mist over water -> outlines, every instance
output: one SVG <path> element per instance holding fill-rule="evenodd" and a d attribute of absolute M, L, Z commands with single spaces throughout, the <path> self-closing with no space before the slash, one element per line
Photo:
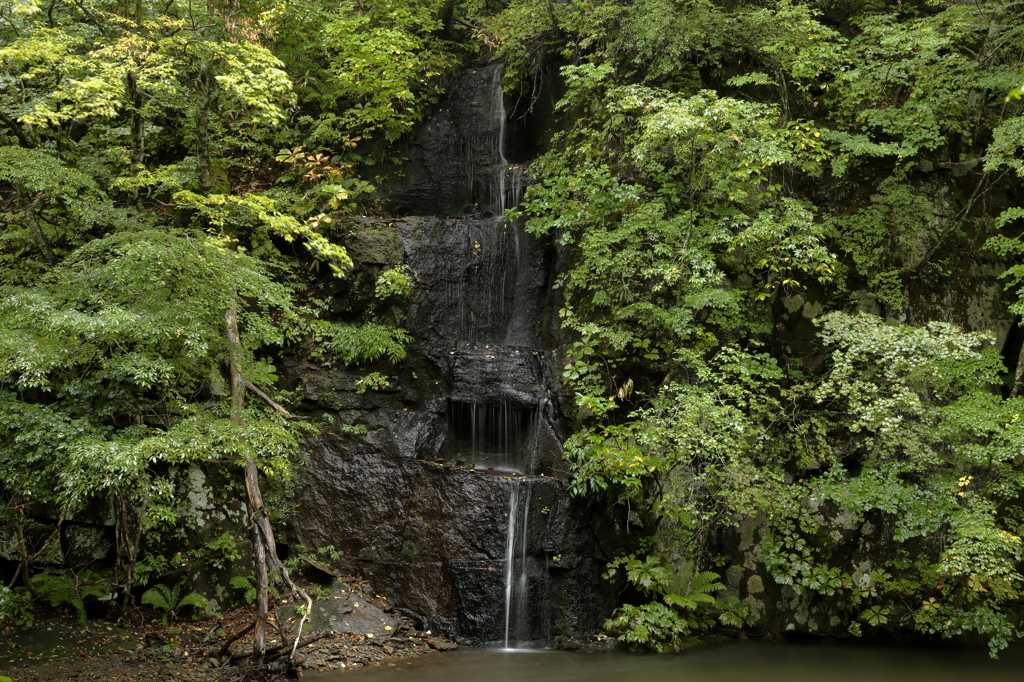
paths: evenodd
<path fill-rule="evenodd" d="M 309 673 L 302 678 L 308 682 L 360 681 L 473 682 L 1009 682 L 1020 680 L 1024 662 L 1024 647 L 1006 650 L 998 661 L 989 658 L 986 649 L 906 648 L 847 645 L 804 645 L 737 642 L 674 655 L 610 653 L 583 654 L 554 651 L 517 651 L 513 652 L 469 650 L 423 656 L 411 661 L 400 661 L 393 667 L 377 667 L 346 671 Z"/>

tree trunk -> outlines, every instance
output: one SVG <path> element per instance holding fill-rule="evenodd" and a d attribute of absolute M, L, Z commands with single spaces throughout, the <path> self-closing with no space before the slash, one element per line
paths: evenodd
<path fill-rule="evenodd" d="M 268 585 L 270 571 L 275 572 L 296 599 L 301 598 L 307 606 L 299 622 L 291 647 L 293 657 L 301 637 L 303 627 L 311 612 L 312 602 L 307 593 L 292 581 L 286 568 L 277 555 L 274 535 L 259 484 L 257 462 L 250 456 L 245 457 L 244 478 L 247 494 L 247 509 L 251 525 L 251 539 L 253 547 L 257 612 L 254 624 L 253 645 L 253 660 L 261 663 L 265 647 L 265 636 L 269 613 Z M 225 313 L 231 393 L 231 421 L 239 426 L 244 426 L 244 403 L 246 390 L 251 389 L 265 401 L 271 403 L 275 410 L 291 418 L 288 412 L 246 381 L 242 364 L 241 346 L 236 310 L 233 305 Z"/>
<path fill-rule="evenodd" d="M 254 568 L 257 612 L 254 625 L 253 644 L 253 657 L 257 663 L 261 661 L 265 645 L 266 628 L 269 612 L 268 581 L 265 546 L 261 538 L 257 520 L 264 508 L 262 496 L 258 481 L 258 471 L 255 462 L 251 456 L 246 458 L 244 470 L 244 478 L 247 494 L 247 507 L 254 558 Z M 241 428 L 245 425 L 244 416 L 245 384 L 240 350 L 241 346 L 237 323 L 237 313 L 233 307 L 226 310 L 225 319 L 229 349 L 229 362 L 231 405 L 231 421 Z"/>
<path fill-rule="evenodd" d="M 212 190 L 212 181 L 210 165 L 210 153 L 209 124 L 211 110 L 215 107 L 218 94 L 219 85 L 212 72 L 211 64 L 203 64 L 197 79 L 196 90 L 196 112 L 195 116 L 197 172 L 200 194 L 209 195 Z"/>
<path fill-rule="evenodd" d="M 138 87 L 137 74 L 130 70 L 125 76 L 126 88 L 126 95 L 130 108 L 130 151 L 131 173 L 134 178 L 143 169 L 144 155 L 144 123 L 142 115 L 143 101 L 142 94 Z M 133 204 L 138 205 L 138 186 L 133 186 L 131 190 L 131 199 Z"/>
<path fill-rule="evenodd" d="M 30 567 L 29 565 L 31 560 L 29 556 L 27 542 L 23 527 L 19 521 L 15 520 L 14 525 L 18 541 L 18 550 L 20 558 L 19 569 L 22 581 L 25 586 L 29 591 L 33 598 L 38 598 L 40 595 L 31 578 Z"/>
<path fill-rule="evenodd" d="M 45 260 L 51 263 L 56 260 L 56 256 L 44 234 L 36 210 L 43 196 L 38 197 L 35 201 L 29 202 L 28 198 L 28 193 L 22 184 L 18 182 L 13 182 L 14 186 L 18 195 L 20 202 L 24 208 L 26 220 L 29 230 L 36 244 Z"/>
<path fill-rule="evenodd" d="M 118 619 L 123 617 L 131 600 L 131 591 L 134 585 L 134 571 L 137 561 L 142 528 L 141 513 L 130 504 L 123 491 L 116 491 L 115 498 L 117 509 L 117 519 L 115 525 L 115 535 L 117 543 L 115 575 L 121 582 L 122 597 L 116 613 Z M 138 501 L 137 505 L 143 505 L 142 501 Z"/>
<path fill-rule="evenodd" d="M 445 39 L 452 39 L 452 23 L 453 23 L 456 0 L 445 0 L 438 14 L 438 19 L 442 22 L 441 37 Z"/>

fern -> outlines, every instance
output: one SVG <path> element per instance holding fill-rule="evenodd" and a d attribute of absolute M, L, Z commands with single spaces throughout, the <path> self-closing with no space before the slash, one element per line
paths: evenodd
<path fill-rule="evenodd" d="M 346 365 L 354 365 L 386 357 L 392 363 L 398 362 L 406 358 L 406 345 L 412 341 L 410 334 L 402 329 L 376 323 L 364 324 L 325 324 L 319 330 L 324 342 L 315 346 L 312 356 L 323 360 L 328 353 L 339 359 Z"/>
<path fill-rule="evenodd" d="M 205 613 L 208 611 L 210 603 L 206 597 L 196 592 L 190 592 L 178 602 L 178 609 L 188 606 L 191 606 L 195 608 L 197 613 Z"/>
<path fill-rule="evenodd" d="M 244 589 L 245 591 L 244 598 L 247 604 L 251 604 L 255 601 L 256 595 L 256 590 L 251 579 L 247 577 L 239 576 L 231 577 L 230 585 L 238 589 Z"/>
<path fill-rule="evenodd" d="M 168 613 L 172 611 L 172 604 L 175 598 L 172 591 L 162 584 L 157 584 L 155 587 L 151 588 L 144 593 L 141 599 L 142 604 L 150 605 L 159 610 Z"/>
<path fill-rule="evenodd" d="M 701 604 L 713 604 L 716 600 L 710 593 L 726 588 L 718 580 L 720 576 L 714 572 L 708 571 L 695 574 L 695 565 L 691 562 L 685 562 L 680 568 L 662 587 L 661 593 L 666 603 L 685 609 L 696 609 Z"/>
<path fill-rule="evenodd" d="M 107 597 L 111 594 L 110 584 L 97 573 L 90 571 L 83 571 L 77 574 L 69 572 L 43 572 L 32 577 L 40 593 L 40 597 L 52 606 L 70 605 L 75 609 L 80 625 L 85 626 L 87 622 L 85 607 L 86 600 Z"/>
<path fill-rule="evenodd" d="M 660 597 L 660 601 L 655 601 L 642 605 L 623 605 L 605 624 L 605 628 L 618 634 L 621 640 L 634 644 L 641 644 L 660 652 L 669 648 L 678 650 L 683 638 L 696 631 L 708 629 L 714 622 L 710 615 L 717 607 L 717 601 L 712 593 L 725 588 L 718 574 L 710 571 L 697 572 L 694 562 L 683 562 L 675 572 L 659 556 L 638 557 L 631 555 L 612 561 L 607 577 L 614 579 L 619 567 L 625 567 L 627 579 L 648 595 Z M 734 606 L 728 613 L 730 623 L 743 617 Z"/>
<path fill-rule="evenodd" d="M 255 601 L 257 592 L 254 585 L 254 577 L 251 570 L 248 576 L 238 576 L 231 578 L 230 585 L 236 588 L 245 590 L 244 597 L 246 603 L 251 604 Z M 268 587 L 269 593 L 276 599 L 283 598 L 280 592 L 272 583 Z"/>
<path fill-rule="evenodd" d="M 166 626 L 169 618 L 177 618 L 180 610 L 185 607 L 192 606 L 197 614 L 205 614 L 209 612 L 210 604 L 209 600 L 196 592 L 191 592 L 180 598 L 181 588 L 184 582 L 183 578 L 172 588 L 162 584 L 157 584 L 142 595 L 141 602 L 162 612 L 163 622 Z"/>

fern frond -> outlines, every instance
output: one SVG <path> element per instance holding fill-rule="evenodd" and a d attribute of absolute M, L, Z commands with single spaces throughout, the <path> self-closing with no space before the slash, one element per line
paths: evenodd
<path fill-rule="evenodd" d="M 184 582 L 184 577 L 171 589 L 167 600 L 171 606 L 172 613 L 174 613 L 179 605 L 179 598 L 181 587 Z"/>
<path fill-rule="evenodd" d="M 209 600 L 204 596 L 196 592 L 192 592 L 183 597 L 177 605 L 177 611 L 186 606 L 193 606 L 197 611 L 197 613 L 204 614 L 209 610 Z"/>
<path fill-rule="evenodd" d="M 240 589 L 249 589 L 253 586 L 249 578 L 241 576 L 235 576 L 230 579 L 230 585 L 235 588 Z"/>
<path fill-rule="evenodd" d="M 725 585 L 719 582 L 720 575 L 711 571 L 707 571 L 699 574 L 694 577 L 690 585 L 690 592 L 695 593 L 707 593 L 725 589 Z"/>
<path fill-rule="evenodd" d="M 140 603 L 152 606 L 159 610 L 167 612 L 171 611 L 171 604 L 168 602 L 166 592 L 168 588 L 158 583 L 157 585 L 143 593 Z"/>

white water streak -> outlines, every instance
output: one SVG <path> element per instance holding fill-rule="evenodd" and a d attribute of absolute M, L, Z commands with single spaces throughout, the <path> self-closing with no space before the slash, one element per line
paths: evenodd
<path fill-rule="evenodd" d="M 505 613 L 504 646 L 508 649 L 511 621 L 511 610 L 514 574 L 514 554 L 516 534 L 516 528 L 518 517 L 518 497 L 514 483 L 510 490 L 510 504 L 508 518 L 508 525 L 506 555 L 505 605 Z"/>

